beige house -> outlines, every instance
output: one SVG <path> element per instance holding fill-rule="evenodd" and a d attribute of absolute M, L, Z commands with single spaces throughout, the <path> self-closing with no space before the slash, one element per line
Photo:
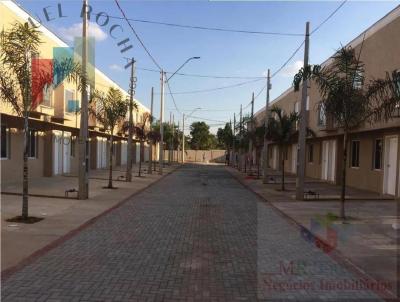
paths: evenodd
<path fill-rule="evenodd" d="M 353 187 L 395 196 L 400 196 L 400 109 L 398 107 L 396 117 L 386 123 L 367 124 L 351 133 L 348 151 L 347 184 Z M 320 179 L 337 184 L 340 183 L 340 174 L 342 161 L 343 135 L 325 115 L 319 106 L 321 98 L 316 84 L 312 82 L 308 91 L 307 110 L 307 126 L 316 133 L 316 137 L 307 139 L 306 154 L 306 176 Z M 392 11 L 346 45 L 353 47 L 358 54 L 364 37 L 363 48 L 360 59 L 365 65 L 365 75 L 366 81 L 375 78 L 384 78 L 387 72 L 400 72 L 400 5 Z M 271 106 L 277 105 L 287 113 L 294 111 L 298 112 L 300 107 L 301 91 L 295 92 L 292 86 L 271 102 Z M 297 157 L 297 142 L 293 142 L 285 154 L 285 170 L 290 173 L 296 173 Z M 271 144 L 269 150 L 269 166 L 275 169 L 279 169 L 279 154 L 277 145 Z M 259 127 L 265 121 L 265 107 L 254 115 Z M 330 64 L 330 58 L 322 64 Z"/>
<path fill-rule="evenodd" d="M 29 177 L 49 176 L 65 174 L 78 174 L 78 149 L 77 138 L 79 134 L 80 116 L 76 109 L 71 112 L 70 101 L 76 102 L 79 109 L 80 93 L 74 83 L 64 81 L 54 89 L 50 87 L 44 91 L 40 105 L 31 113 L 29 123 L 30 130 L 29 135 Z M 12 182 L 22 179 L 23 121 L 4 100 L 1 100 L 1 176 L 2 182 Z M 90 169 L 101 169 L 107 167 L 108 154 L 109 150 L 108 143 L 109 134 L 92 115 L 89 119 L 89 139 Z M 13 1 L 0 1 L 0 29 L 6 29 L 17 21 L 23 23 L 28 22 L 28 18 L 35 19 Z M 69 46 L 42 24 L 38 28 L 41 33 L 42 42 L 37 58 L 52 58 L 54 47 L 67 47 Z M 119 125 L 115 130 L 113 154 L 115 165 L 125 165 L 127 161 L 127 131 Z M 111 87 L 118 88 L 128 97 L 126 92 L 97 68 L 93 71 L 95 76 L 94 88 L 106 92 Z M 144 113 L 150 111 L 137 100 L 138 110 L 133 112 L 134 123 L 140 123 Z M 134 137 L 134 162 L 139 161 L 139 142 Z M 148 146 L 146 142 L 144 152 L 148 153 Z M 141 159 L 147 161 L 148 154 Z"/>

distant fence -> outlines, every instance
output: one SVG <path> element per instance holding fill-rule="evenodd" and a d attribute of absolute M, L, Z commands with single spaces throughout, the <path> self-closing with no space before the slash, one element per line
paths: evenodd
<path fill-rule="evenodd" d="M 209 162 L 224 163 L 225 161 L 225 150 L 186 150 L 185 155 L 185 161 L 188 162 Z"/>

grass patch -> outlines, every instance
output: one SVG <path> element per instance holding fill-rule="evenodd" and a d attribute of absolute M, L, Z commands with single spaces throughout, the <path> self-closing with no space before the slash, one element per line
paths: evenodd
<path fill-rule="evenodd" d="M 31 224 L 36 223 L 44 219 L 44 218 L 35 217 L 33 216 L 29 216 L 25 219 L 21 216 L 15 216 L 15 217 L 7 219 L 5 220 L 8 222 L 20 223 Z"/>

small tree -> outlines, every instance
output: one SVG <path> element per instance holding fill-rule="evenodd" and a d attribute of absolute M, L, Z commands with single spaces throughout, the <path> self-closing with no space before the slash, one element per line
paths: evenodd
<path fill-rule="evenodd" d="M 292 138 L 296 131 L 296 122 L 298 119 L 298 114 L 294 112 L 290 113 L 290 115 L 285 114 L 282 109 L 276 106 L 273 106 L 270 111 L 272 115 L 276 114 L 276 118 L 269 119 L 266 131 L 267 140 L 268 139 L 278 143 L 281 160 L 281 190 L 284 191 L 285 189 L 285 173 L 284 169 L 285 165 L 285 157 L 284 155 L 286 146 L 291 142 Z"/>
<path fill-rule="evenodd" d="M 229 152 L 232 147 L 233 137 L 232 128 L 230 123 L 226 123 L 224 128 L 219 128 L 217 131 L 217 137 L 219 145 L 222 146 Z"/>
<path fill-rule="evenodd" d="M 113 188 L 112 180 L 113 150 L 113 141 L 114 129 L 121 121 L 125 119 L 128 109 L 128 102 L 123 96 L 122 92 L 118 89 L 110 87 L 106 96 L 103 92 L 95 91 L 92 98 L 90 102 L 95 102 L 94 105 L 89 107 L 91 112 L 96 118 L 104 127 L 104 128 L 110 132 L 109 141 L 109 179 L 107 188 Z"/>
<path fill-rule="evenodd" d="M 16 21 L 7 31 L 3 30 L 0 35 L 0 98 L 9 104 L 17 115 L 22 118 L 24 122 L 23 129 L 23 162 L 22 207 L 21 219 L 25 222 L 28 218 L 28 185 L 29 119 L 31 112 L 35 110 L 37 106 L 42 100 L 39 99 L 42 92 L 45 86 L 51 86 L 53 83 L 52 69 L 59 75 L 69 81 L 74 81 L 80 85 L 85 76 L 81 73 L 80 66 L 69 59 L 53 62 L 53 68 L 49 68 L 49 66 L 43 66 L 38 60 L 33 58 L 39 53 L 39 45 L 41 44 L 40 33 L 35 27 L 31 26 L 27 23 L 22 24 Z"/>
<path fill-rule="evenodd" d="M 345 202 L 346 182 L 347 152 L 349 136 L 349 132 L 358 128 L 367 122 L 371 123 L 383 120 L 386 121 L 393 117 L 395 113 L 395 108 L 400 105 L 400 89 L 395 78 L 395 74 L 391 75 L 387 73 L 385 79 L 374 79 L 365 84 L 364 65 L 355 52 L 353 48 L 349 47 L 342 47 L 332 58 L 332 63 L 323 67 L 319 65 L 309 66 L 305 69 L 303 68 L 295 75 L 293 84 L 296 91 L 298 90 L 301 82 L 305 79 L 313 79 L 318 86 L 322 98 L 321 105 L 324 108 L 326 116 L 333 119 L 335 125 L 343 134 L 343 157 L 341 181 L 340 212 L 341 219 L 345 219 Z"/>
<path fill-rule="evenodd" d="M 136 124 L 135 129 L 136 136 L 139 138 L 140 142 L 140 146 L 139 167 L 138 176 L 141 177 L 141 170 L 142 154 L 144 147 L 144 143 L 146 139 L 149 132 L 148 125 L 148 121 L 149 121 L 151 117 L 150 113 L 146 112 L 145 112 L 142 117 L 142 122 Z"/>

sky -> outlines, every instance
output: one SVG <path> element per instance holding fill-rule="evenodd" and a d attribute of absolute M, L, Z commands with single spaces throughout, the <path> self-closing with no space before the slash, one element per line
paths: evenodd
<path fill-rule="evenodd" d="M 267 1 L 137 1 L 119 0 L 120 4 L 128 18 L 186 25 L 252 31 L 287 33 L 296 35 L 268 35 L 191 29 L 139 22 L 130 22 L 155 60 L 164 70 L 173 72 L 190 57 L 199 56 L 200 60 L 192 60 L 180 71 L 183 73 L 218 76 L 243 77 L 265 77 L 268 67 L 274 74 L 291 55 L 304 39 L 305 23 L 310 21 L 311 31 L 324 21 L 342 2 L 330 1 L 283 1 L 279 2 Z M 150 109 L 151 87 L 154 87 L 155 116 L 159 117 L 160 99 L 160 73 L 140 69 L 158 69 L 144 50 L 121 14 L 114 0 L 89 1 L 95 15 L 102 12 L 97 24 L 94 14 L 90 21 L 90 32 L 96 39 L 95 65 L 127 91 L 131 71 L 123 69 L 126 62 L 125 57 L 134 57 L 136 61 L 137 84 L 135 98 Z M 249 113 L 252 93 L 258 94 L 265 85 L 265 79 L 230 79 L 194 77 L 176 75 L 168 81 L 176 102 L 176 108 L 170 95 L 166 94 L 164 118 L 169 119 L 170 111 L 182 124 L 182 113 L 188 114 L 199 107 L 185 122 L 185 126 L 196 120 L 204 120 L 210 125 L 213 132 L 224 123 L 233 120 L 234 113 L 238 114 L 241 104 L 246 108 L 243 113 Z M 398 5 L 399 1 L 347 1 L 337 12 L 310 37 L 310 64 L 321 63 L 331 56 L 336 49 L 350 41 Z M 55 1 L 43 0 L 16 0 L 22 7 L 42 20 L 42 24 L 54 32 L 67 43 L 72 45 L 73 37 L 81 33 L 82 20 L 80 16 L 82 1 L 74 0 Z M 304 52 L 302 47 L 281 71 L 271 80 L 272 86 L 270 93 L 272 100 L 290 87 L 295 73 L 302 65 Z M 122 48 L 116 43 L 128 37 L 133 47 L 124 53 L 120 52 Z M 255 101 L 254 112 L 265 106 L 265 89 Z M 177 93 L 211 89 L 244 83 L 235 87 L 204 92 L 178 94 Z M 123 33 L 118 28 L 113 33 L 119 36 L 116 40 L 109 35 L 113 25 L 120 25 Z M 63 18 L 58 17 L 58 2 L 61 6 Z M 108 24 L 102 26 L 106 15 L 110 16 Z M 45 19 L 44 9 L 49 13 L 50 22 Z"/>

